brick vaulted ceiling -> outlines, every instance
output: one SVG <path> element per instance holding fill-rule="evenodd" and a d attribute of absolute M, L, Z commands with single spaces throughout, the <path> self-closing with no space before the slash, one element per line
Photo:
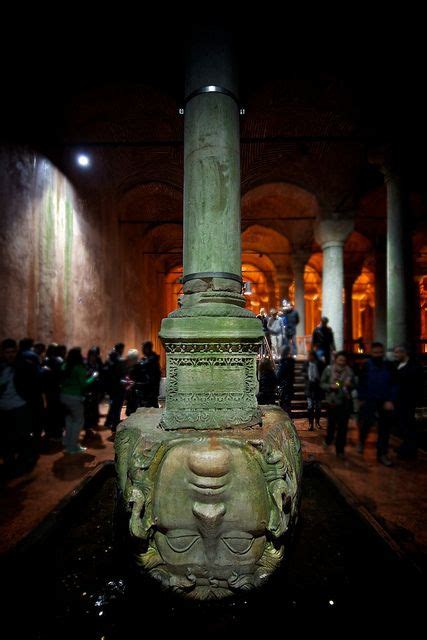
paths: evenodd
<path fill-rule="evenodd" d="M 417 174 L 423 175 L 426 154 L 421 152 L 426 132 L 422 92 L 416 79 L 421 63 L 411 48 L 398 56 L 394 47 L 387 50 L 387 65 L 377 36 L 363 32 L 350 39 L 347 32 L 329 43 L 331 48 L 325 53 L 326 32 L 317 41 L 302 38 L 289 40 L 289 32 L 270 19 L 252 20 L 248 26 L 236 29 L 241 85 L 241 101 L 247 113 L 241 118 L 241 180 L 244 216 L 253 219 L 253 201 L 262 202 L 263 208 L 272 210 L 272 195 L 259 199 L 265 185 L 277 185 L 275 196 L 278 203 L 286 188 L 314 201 L 312 208 L 296 207 L 293 217 L 318 215 L 317 209 L 348 214 L 362 208 L 365 218 L 370 217 L 369 192 L 377 193 L 383 178 L 367 161 L 369 147 L 381 143 L 396 145 L 418 189 Z M 11 65 L 4 78 L 5 96 L 0 131 L 3 141 L 29 144 L 49 156 L 65 172 L 88 199 L 102 193 L 113 200 L 118 219 L 176 223 L 182 219 L 183 150 L 183 119 L 177 111 L 182 104 L 185 38 L 173 24 L 143 22 L 138 39 L 132 43 L 130 33 L 110 39 L 100 31 L 85 31 L 87 50 L 59 47 L 62 31 L 48 41 L 33 30 L 30 37 L 21 35 L 15 44 L 30 55 L 34 48 L 40 61 L 56 55 L 60 73 L 47 64 Z M 93 157 L 93 170 L 83 175 L 73 164 L 76 149 L 89 150 Z M 292 217 L 282 211 L 277 218 Z"/>

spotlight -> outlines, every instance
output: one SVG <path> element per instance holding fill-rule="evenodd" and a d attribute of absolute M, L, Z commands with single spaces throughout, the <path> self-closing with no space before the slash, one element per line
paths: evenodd
<path fill-rule="evenodd" d="M 79 154 L 77 158 L 77 163 L 82 167 L 88 167 L 90 164 L 90 160 L 88 156 L 84 154 Z"/>

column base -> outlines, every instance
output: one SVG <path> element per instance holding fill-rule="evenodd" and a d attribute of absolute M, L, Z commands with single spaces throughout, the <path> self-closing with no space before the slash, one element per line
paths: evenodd
<path fill-rule="evenodd" d="M 204 430 L 196 433 L 192 430 L 166 431 L 158 427 L 161 414 L 160 409 L 140 409 L 120 426 L 116 438 L 117 469 L 119 485 L 130 520 L 130 532 L 136 544 L 135 564 L 165 589 L 195 600 L 221 599 L 262 586 L 276 570 L 286 555 L 287 541 L 298 515 L 302 466 L 301 447 L 296 431 L 286 413 L 276 406 L 262 407 L 262 424 L 252 428 L 231 428 L 226 431 Z"/>
<path fill-rule="evenodd" d="M 163 320 L 160 335 L 165 346 L 167 361 L 167 373 L 165 410 L 161 419 L 161 426 L 168 430 L 188 428 L 199 429 L 227 429 L 237 426 L 249 427 L 259 423 L 261 416 L 256 397 L 256 361 L 262 338 L 261 322 L 251 314 L 251 317 L 213 317 L 209 316 L 189 317 L 170 317 Z"/>

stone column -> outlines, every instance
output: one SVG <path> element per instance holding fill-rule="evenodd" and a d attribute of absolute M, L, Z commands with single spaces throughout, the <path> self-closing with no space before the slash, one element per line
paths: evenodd
<path fill-rule="evenodd" d="M 395 345 L 405 343 L 408 338 L 408 326 L 407 322 L 408 312 L 408 295 L 406 245 L 406 231 L 404 219 L 405 214 L 404 197 L 400 176 L 388 166 L 383 166 L 382 171 L 384 175 L 387 193 L 387 242 L 386 257 L 387 279 L 387 351 L 392 351 Z"/>
<path fill-rule="evenodd" d="M 219 33 L 206 30 L 200 43 L 195 43 L 187 74 L 185 130 L 184 289 L 181 307 L 162 321 L 160 335 L 166 349 L 167 373 L 165 408 L 141 408 L 120 425 L 115 442 L 119 483 L 130 518 L 129 529 L 135 543 L 138 566 L 166 589 L 193 600 L 217 600 L 261 586 L 286 554 L 284 533 L 294 524 L 298 511 L 302 462 L 300 444 L 293 425 L 286 413 L 276 405 L 257 406 L 257 358 L 263 338 L 262 323 L 245 306 L 241 277 L 239 191 L 239 128 L 235 81 L 227 39 Z"/>
<path fill-rule="evenodd" d="M 375 306 L 374 329 L 374 340 L 382 343 L 386 346 L 387 340 L 387 287 L 386 264 L 386 259 L 385 246 L 381 243 L 376 246 L 375 257 Z"/>
<path fill-rule="evenodd" d="M 345 348 L 352 352 L 354 348 L 353 339 L 353 286 L 359 275 L 362 267 L 362 263 L 358 264 L 356 260 L 353 264 L 344 267 L 344 342 Z"/>
<path fill-rule="evenodd" d="M 276 274 L 276 280 L 278 287 L 279 307 L 281 307 L 284 299 L 289 300 L 289 289 L 292 283 L 292 276 L 289 274 Z"/>
<path fill-rule="evenodd" d="M 334 333 L 337 351 L 344 348 L 344 332 L 343 295 L 344 279 L 343 252 L 344 242 L 353 229 L 353 220 L 345 219 L 325 219 L 317 222 L 315 228 L 315 236 L 322 249 L 323 253 L 322 296 L 322 316 L 329 317 L 329 325 Z"/>
<path fill-rule="evenodd" d="M 181 308 L 171 313 L 162 323 L 160 335 L 164 343 L 167 356 L 167 389 L 162 425 L 165 429 L 181 429 L 187 426 L 196 429 L 224 429 L 236 424 L 249 426 L 260 423 L 261 415 L 256 396 L 256 357 L 263 335 L 261 323 L 251 311 L 245 309 L 246 299 L 242 294 L 240 224 L 240 165 L 239 110 L 235 75 L 230 43 L 226 34 L 207 31 L 199 41 L 194 43 L 187 68 L 184 140 L 184 247 L 183 292 Z"/>
<path fill-rule="evenodd" d="M 298 312 L 300 320 L 299 324 L 297 326 L 297 337 L 301 337 L 305 336 L 305 291 L 304 276 L 305 266 L 310 255 L 310 251 L 300 251 L 302 250 L 293 252 L 291 259 L 295 283 L 295 307 Z"/>
<path fill-rule="evenodd" d="M 353 286 L 357 276 L 352 272 L 345 273 L 344 280 L 345 304 L 344 306 L 345 316 L 344 328 L 345 338 L 345 346 L 349 351 L 353 351 L 353 309 L 352 298 Z"/>
<path fill-rule="evenodd" d="M 186 97 L 184 137 L 184 227 L 183 268 L 184 293 L 189 294 L 200 289 L 199 279 L 204 275 L 225 281 L 219 283 L 222 289 L 241 292 L 240 177 L 240 155 L 238 94 L 231 49 L 225 42 L 214 41 L 207 54 L 206 42 L 196 42 L 192 50 L 187 69 L 185 93 Z"/>

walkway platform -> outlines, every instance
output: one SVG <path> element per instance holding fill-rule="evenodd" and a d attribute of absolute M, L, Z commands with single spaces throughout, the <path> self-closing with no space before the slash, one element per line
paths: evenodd
<path fill-rule="evenodd" d="M 416 459 L 408 460 L 400 460 L 394 451 L 400 442 L 392 436 L 389 455 L 395 466 L 388 468 L 376 461 L 376 431 L 370 432 L 363 456 L 357 453 L 358 432 L 355 423 L 351 422 L 348 436 L 345 461 L 337 458 L 333 444 L 325 450 L 323 443 L 326 432 L 326 419 L 321 419 L 322 429 L 309 432 L 307 421 L 303 419 L 294 421 L 302 443 L 304 463 L 320 463 L 324 470 L 341 492 L 381 534 L 397 552 L 402 553 L 420 568 L 426 565 L 427 539 L 427 454 L 420 450 Z"/>
<path fill-rule="evenodd" d="M 387 468 L 376 462 L 375 445 L 375 433 L 371 434 L 363 456 L 356 453 L 357 433 L 355 425 L 351 426 L 348 440 L 347 461 L 338 460 L 332 447 L 326 450 L 322 447 L 325 429 L 309 432 L 307 420 L 294 420 L 302 443 L 305 464 L 319 463 L 344 495 L 374 526 L 378 526 L 383 536 L 388 536 L 390 545 L 398 552 L 404 554 L 417 566 L 421 566 L 427 550 L 427 455 L 421 451 L 417 459 L 409 461 L 397 460 L 392 450 L 391 456 L 395 463 L 395 467 Z M 114 458 L 113 442 L 109 441 L 110 430 L 100 430 L 94 439 L 83 443 L 88 447 L 86 453 L 66 457 L 59 449 L 42 454 L 35 469 L 30 473 L 7 483 L 0 489 L 0 553 L 5 553 L 11 549 L 52 511 L 65 496 L 71 493 L 86 476 L 92 473 L 99 464 Z"/>

